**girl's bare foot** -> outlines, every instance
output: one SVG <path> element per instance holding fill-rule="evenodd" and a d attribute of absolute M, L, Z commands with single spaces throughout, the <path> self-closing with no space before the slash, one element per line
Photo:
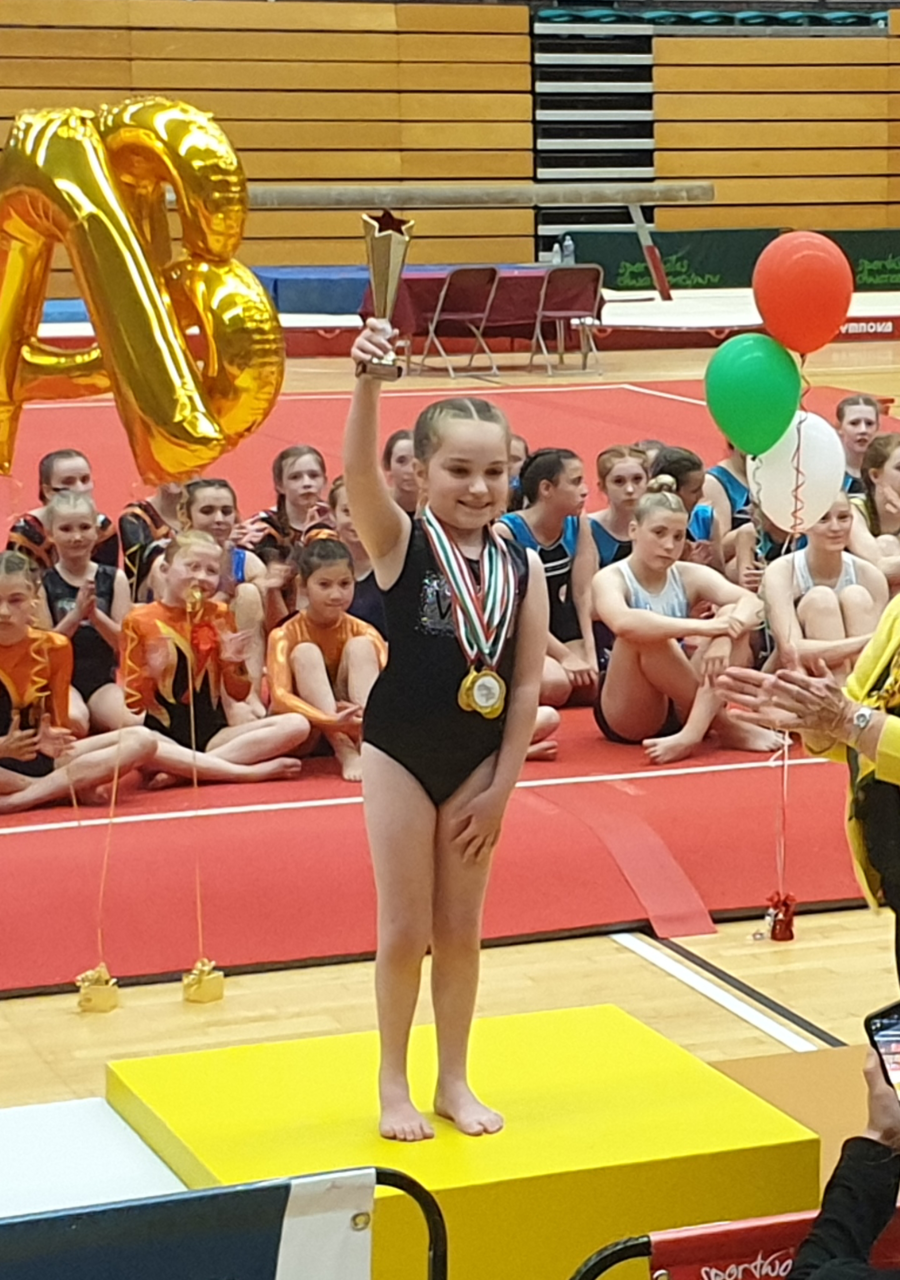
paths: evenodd
<path fill-rule="evenodd" d="M 480 1101 L 465 1082 L 453 1084 L 438 1084 L 435 1100 L 435 1113 L 452 1122 L 461 1132 L 470 1136 L 481 1136 L 499 1132 L 504 1126 L 503 1117 Z"/>
<path fill-rule="evenodd" d="M 412 1142 L 431 1139 L 435 1136 L 434 1129 L 413 1104 L 404 1083 L 395 1088 L 381 1087 L 381 1115 L 379 1129 L 381 1136 L 387 1139 L 405 1142 Z"/>
<path fill-rule="evenodd" d="M 665 737 L 644 740 L 642 745 L 651 763 L 656 764 L 668 764 L 687 758 L 692 754 L 698 744 L 694 737 L 687 735 L 683 729 L 678 733 Z"/>
<path fill-rule="evenodd" d="M 290 757 L 274 758 L 270 761 L 265 761 L 249 767 L 253 769 L 256 780 L 285 780 L 298 778 L 302 771 L 302 762 L 298 759 Z"/>
<path fill-rule="evenodd" d="M 722 716 L 716 726 L 722 745 L 735 749 L 763 753 L 774 753 L 784 745 L 783 735 L 773 730 Z"/>
<path fill-rule="evenodd" d="M 183 780 L 177 776 L 163 772 L 158 772 L 148 778 L 146 785 L 148 790 L 156 791 L 166 789 L 180 785 Z"/>
<path fill-rule="evenodd" d="M 361 756 L 357 745 L 350 739 L 344 735 L 336 735 L 333 744 L 335 755 L 340 763 L 343 778 L 348 781 L 355 782 L 360 782 L 362 778 Z"/>
<path fill-rule="evenodd" d="M 558 742 L 554 739 L 548 739 L 529 745 L 526 754 L 526 760 L 556 760 L 558 752 Z"/>

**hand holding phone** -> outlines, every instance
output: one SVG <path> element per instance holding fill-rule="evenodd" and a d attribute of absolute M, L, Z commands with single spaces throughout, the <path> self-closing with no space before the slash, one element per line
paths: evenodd
<path fill-rule="evenodd" d="M 900 1001 L 872 1013 L 864 1018 L 864 1027 L 870 1043 L 878 1056 L 884 1078 L 900 1094 Z"/>

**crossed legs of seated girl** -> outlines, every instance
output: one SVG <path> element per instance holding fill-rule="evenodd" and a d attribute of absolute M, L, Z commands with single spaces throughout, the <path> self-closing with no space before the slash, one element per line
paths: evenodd
<path fill-rule="evenodd" d="M 595 710 L 599 728 L 612 741 L 642 744 L 653 763 L 670 763 L 691 754 L 712 727 L 725 745 L 755 751 L 776 750 L 780 740 L 773 732 L 738 722 L 728 714 L 713 682 L 720 672 L 737 661 L 736 644 L 747 654 L 746 637 L 762 618 L 762 604 L 756 596 L 735 585 L 707 566 L 680 561 L 685 539 L 688 514 L 679 498 L 666 490 L 648 493 L 638 503 L 631 529 L 633 549 L 629 558 L 602 569 L 594 579 L 595 614 L 608 625 L 616 637 Z M 691 616 L 692 608 L 705 599 L 716 607 L 715 617 L 700 620 Z M 689 636 L 701 640 L 693 659 L 688 659 L 679 642 Z"/>
<path fill-rule="evenodd" d="M 207 534 L 192 532 L 174 537 L 160 566 L 163 599 L 131 610 L 123 622 L 126 697 L 132 710 L 145 713 L 145 724 L 159 739 L 153 767 L 155 785 L 167 785 L 175 778 L 203 781 L 252 781 L 297 777 L 302 765 L 293 755 L 309 737 L 310 725 L 301 715 L 235 721 L 234 706 L 240 706 L 252 691 L 244 664 L 249 637 L 235 630 L 234 618 L 225 604 L 212 600 L 220 581 L 222 550 Z"/>
<path fill-rule="evenodd" d="M 387 658 L 387 649 L 383 637 L 372 625 L 347 613 L 356 587 L 350 549 L 329 531 L 320 531 L 292 554 L 308 606 L 271 634 L 268 649 L 268 669 L 273 711 L 277 714 L 300 714 L 327 739 L 340 763 L 344 779 L 360 782 L 362 778 L 359 744 L 362 717 L 373 685 Z"/>

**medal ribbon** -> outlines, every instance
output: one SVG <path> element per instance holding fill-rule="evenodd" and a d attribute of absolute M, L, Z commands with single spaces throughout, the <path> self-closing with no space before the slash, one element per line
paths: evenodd
<path fill-rule="evenodd" d="M 491 526 L 487 528 L 480 558 L 480 585 L 476 584 L 469 563 L 427 505 L 423 510 L 421 521 L 435 559 L 449 586 L 455 627 L 459 643 L 471 666 L 480 657 L 485 668 L 496 669 L 509 635 L 515 610 L 516 582 L 515 568 L 507 547 Z"/>

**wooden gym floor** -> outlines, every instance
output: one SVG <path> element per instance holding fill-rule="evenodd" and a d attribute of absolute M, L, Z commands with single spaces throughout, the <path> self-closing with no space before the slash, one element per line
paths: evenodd
<path fill-rule="evenodd" d="M 836 1043 L 863 1044 L 863 1014 L 898 997 L 893 962 L 893 917 L 856 909 L 800 917 L 794 943 L 777 944 L 752 938 L 762 921 L 727 922 L 715 936 L 681 940 L 676 951 L 641 935 L 624 934 L 490 949 L 485 951 L 478 1014 L 493 1015 L 612 1002 L 711 1063 L 800 1053 Z M 229 978 L 225 1002 L 203 1007 L 182 1004 L 178 985 L 162 984 L 125 989 L 120 1009 L 107 1016 L 78 1014 L 73 994 L 0 1000 L 0 1107 L 102 1095 L 104 1065 L 109 1059 L 370 1029 L 375 1025 L 371 963 L 355 963 Z M 900 343 L 837 344 L 808 362 L 809 380 L 900 398 Z M 684 379 L 702 376 L 709 351 L 604 352 L 602 379 L 611 381 Z M 286 390 L 349 390 L 353 377 L 346 361 L 292 361 Z M 572 358 L 559 382 L 590 380 L 597 374 L 582 375 Z M 447 377 L 415 378 L 414 386 L 448 390 Z M 546 376 L 504 373 L 503 381 L 547 382 Z M 484 380 L 457 379 L 453 389 L 487 389 Z M 425 998 L 418 1017 L 431 1018 Z"/>

